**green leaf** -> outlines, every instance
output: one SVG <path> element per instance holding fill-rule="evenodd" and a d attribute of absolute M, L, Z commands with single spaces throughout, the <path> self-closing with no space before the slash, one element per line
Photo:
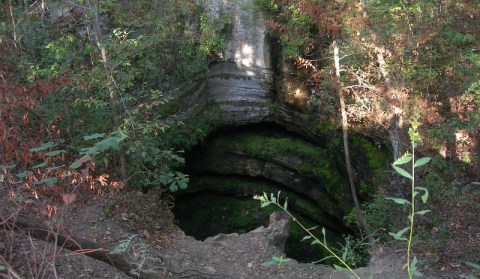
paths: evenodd
<path fill-rule="evenodd" d="M 285 211 L 287 211 L 288 203 L 288 199 L 287 197 L 284 203 L 284 207 L 283 205 Z"/>
<path fill-rule="evenodd" d="M 266 192 L 263 192 L 263 201 L 269 201 L 268 196 Z"/>
<path fill-rule="evenodd" d="M 404 204 L 410 204 L 410 202 L 404 199 L 400 198 L 385 198 L 388 200 L 393 200 L 395 203 L 403 205 Z"/>
<path fill-rule="evenodd" d="M 467 262 L 464 263 L 478 270 L 480 270 L 480 265 L 475 263 Z"/>
<path fill-rule="evenodd" d="M 88 140 L 100 138 L 102 138 L 106 135 L 103 133 L 96 133 L 88 136 L 84 136 L 84 140 Z"/>
<path fill-rule="evenodd" d="M 307 231 L 311 231 L 319 227 L 320 226 L 316 226 L 312 227 L 308 229 L 307 230 Z"/>
<path fill-rule="evenodd" d="M 4 167 L 7 171 L 8 170 L 12 169 L 16 167 L 16 164 L 11 164 L 13 165 L 0 165 L 0 168 Z"/>
<path fill-rule="evenodd" d="M 29 149 L 30 152 L 36 152 L 45 150 L 52 147 L 56 146 L 57 144 L 53 142 L 48 142 L 39 147 L 35 148 Z"/>
<path fill-rule="evenodd" d="M 23 171 L 23 172 L 17 174 L 16 176 L 20 178 L 24 178 L 32 174 L 30 173 L 32 172 L 27 171 Z"/>
<path fill-rule="evenodd" d="M 304 237 L 303 238 L 301 241 L 304 241 L 309 239 L 313 236 L 310 235 L 308 235 Z"/>
<path fill-rule="evenodd" d="M 276 203 L 276 196 L 275 198 L 272 192 L 270 196 L 270 200 L 272 203 Z"/>
<path fill-rule="evenodd" d="M 417 215 L 423 215 L 431 211 L 432 210 L 424 210 L 420 211 L 414 213 Z"/>
<path fill-rule="evenodd" d="M 403 240 L 407 241 L 407 239 L 406 238 L 402 236 L 405 232 L 409 230 L 410 227 L 407 227 L 401 230 L 396 233 L 389 232 L 389 236 L 390 234 L 394 239 L 399 240 Z"/>
<path fill-rule="evenodd" d="M 187 182 L 186 182 L 182 180 L 183 181 L 179 181 L 178 184 L 181 190 L 182 189 L 186 189 L 188 186 Z"/>
<path fill-rule="evenodd" d="M 105 150 L 109 148 L 112 148 L 117 149 L 118 147 L 118 143 L 117 139 L 113 137 L 109 137 L 95 144 L 95 147 L 99 149 L 97 150 L 100 152 Z"/>
<path fill-rule="evenodd" d="M 424 194 L 424 195 L 421 196 L 421 198 L 424 204 L 425 203 L 426 203 L 428 199 L 429 195 L 429 193 L 427 190 Z"/>
<path fill-rule="evenodd" d="M 424 165 L 430 161 L 432 159 L 428 157 L 424 157 L 420 159 L 419 159 L 414 163 L 414 167 L 416 168 Z"/>
<path fill-rule="evenodd" d="M 59 169 L 65 166 L 66 165 L 62 165 L 60 166 L 54 166 L 47 168 L 47 171 L 51 171 L 54 170 Z"/>
<path fill-rule="evenodd" d="M 49 177 L 51 178 L 47 178 L 37 181 L 33 182 L 33 184 L 38 185 L 44 183 L 48 185 L 48 186 L 52 186 L 59 181 L 58 180 L 56 177 Z"/>
<path fill-rule="evenodd" d="M 78 160 L 74 162 L 69 166 L 69 169 L 76 169 L 80 168 L 82 164 L 78 161 L 80 160 Z"/>
<path fill-rule="evenodd" d="M 0 271 L 2 271 L 6 270 L 6 267 L 2 265 L 0 265 Z"/>
<path fill-rule="evenodd" d="M 428 189 L 427 189 L 423 187 L 415 187 L 415 189 L 424 191 L 424 193 L 421 197 L 423 203 L 426 203 L 428 199 L 429 195 L 429 193 Z"/>
<path fill-rule="evenodd" d="M 413 179 L 412 175 L 403 169 L 394 165 L 393 164 L 393 168 L 401 175 L 411 180 Z"/>
<path fill-rule="evenodd" d="M 413 276 L 418 277 L 422 276 L 423 274 L 418 271 L 416 267 L 417 261 L 416 257 L 415 255 L 411 263 L 410 268 L 411 272 Z"/>
<path fill-rule="evenodd" d="M 84 156 L 77 160 L 68 167 L 71 169 L 77 169 L 81 167 L 83 163 L 87 162 L 93 159 L 88 155 L 84 155 Z"/>
<path fill-rule="evenodd" d="M 395 165 L 400 165 L 405 164 L 411 161 L 412 160 L 412 156 L 410 154 L 406 153 L 401 157 L 399 158 L 392 164 Z"/>
<path fill-rule="evenodd" d="M 61 153 L 65 153 L 67 151 L 65 150 L 54 150 L 56 151 L 52 151 L 45 154 L 47 156 L 52 157 L 57 155 Z"/>
<path fill-rule="evenodd" d="M 124 130 L 118 130 L 110 134 L 113 136 L 117 139 L 118 142 L 120 142 L 127 138 L 128 138 L 128 136 Z"/>
<path fill-rule="evenodd" d="M 41 163 L 32 167 L 32 169 L 35 169 L 47 166 L 47 164 L 48 163 L 45 162 Z"/>
<path fill-rule="evenodd" d="M 269 201 L 265 201 L 261 203 L 261 206 L 262 208 L 270 205 L 272 203 Z"/>
<path fill-rule="evenodd" d="M 109 252 L 109 254 L 119 254 L 124 252 L 127 251 L 128 248 L 131 242 L 137 235 L 137 234 L 134 235 L 129 238 L 129 239 L 121 241 L 120 243 Z"/>
<path fill-rule="evenodd" d="M 335 264 L 334 263 L 334 268 L 339 271 L 347 271 L 347 269 L 343 267 L 339 266 Z"/>

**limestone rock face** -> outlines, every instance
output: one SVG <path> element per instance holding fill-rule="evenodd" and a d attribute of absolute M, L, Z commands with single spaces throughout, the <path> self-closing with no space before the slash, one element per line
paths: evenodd
<path fill-rule="evenodd" d="M 219 111 L 220 115 L 217 128 L 265 122 L 275 122 L 314 141 L 325 141 L 312 133 L 313 120 L 318 117 L 313 103 L 312 92 L 303 83 L 296 79 L 295 69 L 284 63 L 279 68 L 273 66 L 272 62 L 279 54 L 274 52 L 271 41 L 267 34 L 267 29 L 261 21 L 261 14 L 253 10 L 253 0 L 211 0 L 206 5 L 206 12 L 210 17 L 222 19 L 230 18 L 232 27 L 226 40 L 226 45 L 221 57 L 210 64 L 208 76 L 205 81 L 196 84 L 192 87 L 169 93 L 172 99 L 181 100 L 179 107 L 183 110 L 183 119 L 194 118 L 202 111 L 215 109 Z"/>
<path fill-rule="evenodd" d="M 266 38 L 266 29 L 260 20 L 260 16 L 246 7 L 252 0 L 216 0 L 208 3 L 207 12 L 213 17 L 221 15 L 233 17 L 233 28 L 227 41 L 223 57 L 211 65 L 209 77 L 206 82 L 206 87 L 204 92 L 207 103 L 219 104 L 222 115 L 222 122 L 226 125 L 239 125 L 262 122 L 272 116 L 271 105 L 274 99 L 271 93 L 273 84 L 272 79 L 272 71 L 270 55 L 270 48 Z"/>
<path fill-rule="evenodd" d="M 273 212 L 270 216 L 270 219 L 268 227 L 260 227 L 246 234 L 241 236 L 237 233 L 227 234 L 221 234 L 205 239 L 204 243 L 211 246 L 216 247 L 230 247 L 227 243 L 233 240 L 237 240 L 242 237 L 248 239 L 255 240 L 261 243 L 260 239 L 266 240 L 271 246 L 275 247 L 278 251 L 283 253 L 287 239 L 288 238 L 290 225 L 292 220 L 288 214 L 282 211 Z"/>
<path fill-rule="evenodd" d="M 284 251 L 285 246 L 288 236 L 290 225 L 292 220 L 290 216 L 286 212 L 280 211 L 276 211 L 278 212 L 273 212 L 270 216 L 269 226 L 264 230 L 267 234 L 267 238 L 272 244 L 280 249 L 280 251 Z M 253 231 L 254 233 L 258 230 L 262 231 L 262 227 Z"/>

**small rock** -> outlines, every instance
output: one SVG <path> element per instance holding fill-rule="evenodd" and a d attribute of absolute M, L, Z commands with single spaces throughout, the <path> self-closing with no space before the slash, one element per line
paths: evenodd
<path fill-rule="evenodd" d="M 205 269 L 206 271 L 211 273 L 215 273 L 217 271 L 212 267 L 209 266 L 205 267 Z"/>
<path fill-rule="evenodd" d="M 480 189 L 480 182 L 472 182 L 464 186 L 461 190 L 462 194 L 464 195 L 470 192 Z"/>
<path fill-rule="evenodd" d="M 150 239 L 150 237 L 151 237 L 149 232 L 147 230 L 143 230 L 143 236 L 144 234 L 145 238 Z"/>

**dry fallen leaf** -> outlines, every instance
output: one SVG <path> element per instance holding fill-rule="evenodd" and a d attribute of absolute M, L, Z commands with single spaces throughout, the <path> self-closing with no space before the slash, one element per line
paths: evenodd
<path fill-rule="evenodd" d="M 63 200 L 66 205 L 68 205 L 72 203 L 76 200 L 76 194 L 64 194 L 63 196 Z"/>

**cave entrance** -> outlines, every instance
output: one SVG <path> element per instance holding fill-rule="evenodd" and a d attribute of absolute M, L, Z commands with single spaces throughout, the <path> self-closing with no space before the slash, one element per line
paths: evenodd
<path fill-rule="evenodd" d="M 319 237 L 323 238 L 322 228 L 326 228 L 327 240 L 333 247 L 339 248 L 345 244 L 344 238 L 355 234 L 355 229 L 346 227 L 342 218 L 351 211 L 352 205 L 349 186 L 334 142 L 328 144 L 329 148 L 322 147 L 277 125 L 271 124 L 262 124 L 239 127 L 235 129 L 214 132 L 203 144 L 192 149 L 187 156 L 187 166 L 190 177 L 190 188 L 177 193 L 174 212 L 177 223 L 186 234 L 201 240 L 222 233 L 245 233 L 261 226 L 267 226 L 270 213 L 279 209 L 273 205 L 262 209 L 259 201 L 252 199 L 253 195 L 281 192 L 283 198 L 288 197 L 289 211 L 308 228 L 317 227 L 314 232 Z M 329 255 L 317 246 L 310 246 L 311 242 L 301 241 L 305 234 L 297 224 L 292 224 L 285 248 L 286 256 L 302 262 L 315 262 Z"/>

